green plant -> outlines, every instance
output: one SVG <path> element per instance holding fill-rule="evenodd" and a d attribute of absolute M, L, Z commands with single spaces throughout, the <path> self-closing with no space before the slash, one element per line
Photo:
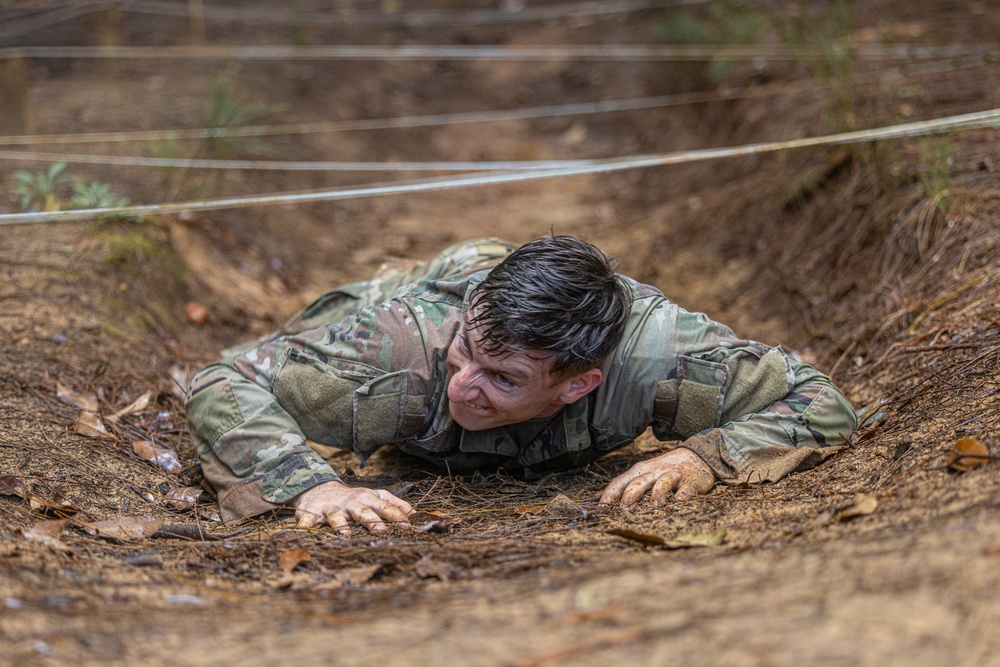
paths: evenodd
<path fill-rule="evenodd" d="M 764 13 L 744 6 L 740 3 L 716 2 L 709 7 L 708 12 L 692 13 L 688 10 L 667 10 L 662 21 L 652 28 L 654 37 L 666 43 L 679 44 L 751 44 L 760 42 L 764 33 L 770 27 L 770 21 Z M 733 71 L 737 63 L 731 60 L 714 59 L 705 64 L 696 64 L 711 83 L 718 83 Z"/>
<path fill-rule="evenodd" d="M 201 126 L 211 129 L 225 130 L 264 119 L 282 109 L 281 105 L 269 105 L 259 101 L 238 96 L 235 92 L 232 82 L 221 82 L 214 86 L 206 103 Z M 209 153 L 216 158 L 224 158 L 239 152 L 262 154 L 266 155 L 270 153 L 266 144 L 260 141 L 229 137 L 221 134 L 206 139 L 206 146 Z"/>
<path fill-rule="evenodd" d="M 102 182 L 94 181 L 89 183 L 76 176 L 73 180 L 73 192 L 70 203 L 74 208 L 88 209 L 115 208 L 129 206 L 130 200 L 126 197 L 117 197 L 112 194 L 110 185 Z M 101 216 L 103 220 L 114 218 L 131 221 L 141 221 L 142 217 L 132 214 L 120 213 Z"/>
<path fill-rule="evenodd" d="M 56 162 L 45 171 L 36 173 L 20 170 L 14 173 L 15 185 L 11 192 L 17 196 L 19 205 L 24 210 L 59 211 L 65 203 L 58 193 L 60 186 L 70 183 L 72 188 L 68 204 L 71 208 L 85 209 L 125 207 L 130 203 L 128 198 L 115 196 L 111 191 L 111 185 L 97 181 L 88 182 L 80 176 L 65 173 L 66 162 Z M 141 216 L 127 215 L 106 216 L 102 219 L 115 218 L 134 221 L 141 220 Z"/>
<path fill-rule="evenodd" d="M 60 210 L 62 204 L 57 192 L 58 186 L 71 180 L 69 176 L 63 173 L 66 166 L 66 162 L 56 162 L 50 166 L 47 171 L 34 173 L 23 170 L 16 171 L 13 176 L 16 182 L 11 192 L 19 197 L 19 205 L 22 210 L 38 210 L 50 212 Z"/>
<path fill-rule="evenodd" d="M 119 289 L 106 290 L 105 304 L 119 314 L 115 325 L 122 336 L 135 337 L 152 330 L 165 335 L 176 323 L 176 317 L 170 315 L 181 309 L 188 292 L 188 283 L 184 265 L 175 254 L 169 240 L 169 227 L 153 218 L 150 223 L 139 226 L 113 220 L 96 228 L 93 238 L 98 241 L 103 249 L 102 271 Z"/>
<path fill-rule="evenodd" d="M 204 147 L 200 143 L 190 142 L 181 143 L 175 136 L 169 134 L 166 138 L 140 145 L 137 149 L 139 153 L 148 157 L 178 160 L 195 158 Z M 188 189 L 192 168 L 185 166 L 180 167 L 160 167 L 156 171 L 160 178 L 160 184 L 163 190 L 162 200 L 173 201 Z"/>
<path fill-rule="evenodd" d="M 74 183 L 71 205 L 76 208 L 114 208 L 127 206 L 130 200 L 126 197 L 118 198 L 112 195 L 110 185 L 105 183 L 95 181 L 88 183 L 78 178 Z"/>
<path fill-rule="evenodd" d="M 857 126 L 854 87 L 855 57 L 851 45 L 853 14 L 850 4 L 845 0 L 837 0 L 829 20 L 819 20 L 816 16 L 800 14 L 786 19 L 781 28 L 784 40 L 792 52 L 797 54 L 802 63 L 810 69 L 817 83 L 831 91 L 832 123 L 837 130 L 854 130 Z"/>
<path fill-rule="evenodd" d="M 950 202 L 947 194 L 951 184 L 951 169 L 952 163 L 950 142 L 947 136 L 923 137 L 918 139 L 921 156 L 921 163 L 919 167 L 919 175 L 926 196 L 933 200 L 938 209 L 943 212 L 947 209 Z"/>

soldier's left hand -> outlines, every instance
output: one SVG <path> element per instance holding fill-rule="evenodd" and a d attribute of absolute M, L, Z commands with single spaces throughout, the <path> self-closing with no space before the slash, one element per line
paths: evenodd
<path fill-rule="evenodd" d="M 600 505 L 606 505 L 620 498 L 620 506 L 626 510 L 649 491 L 654 505 L 660 505 L 672 492 L 677 500 L 685 500 L 697 495 L 702 495 L 710 491 L 715 481 L 715 475 L 709 466 L 692 450 L 681 447 L 651 459 L 635 464 L 628 471 L 612 480 L 604 491 L 600 499 Z"/>
<path fill-rule="evenodd" d="M 407 515 L 414 510 L 407 502 L 396 497 L 387 490 L 358 487 L 349 487 L 338 481 L 329 481 L 311 488 L 290 501 L 289 505 L 296 509 L 296 520 L 299 527 L 309 528 L 326 523 L 342 534 L 351 535 L 351 530 L 348 521 L 357 521 L 373 532 L 386 531 L 386 522 L 408 524 Z"/>

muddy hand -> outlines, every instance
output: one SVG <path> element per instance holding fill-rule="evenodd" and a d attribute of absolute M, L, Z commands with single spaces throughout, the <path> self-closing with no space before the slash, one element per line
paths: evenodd
<path fill-rule="evenodd" d="M 407 515 L 414 510 L 409 504 L 385 490 L 376 490 L 359 487 L 349 487 L 339 482 L 330 481 L 312 488 L 296 497 L 289 504 L 296 509 L 297 526 L 309 528 L 326 523 L 342 534 L 351 535 L 350 521 L 360 523 L 373 533 L 386 530 L 386 522 L 408 523 Z"/>
<path fill-rule="evenodd" d="M 662 455 L 636 464 L 625 473 L 612 480 L 604 491 L 600 499 L 600 505 L 606 505 L 621 498 L 620 506 L 626 510 L 649 491 L 654 505 L 660 505 L 673 492 L 677 500 L 685 500 L 697 495 L 703 495 L 711 489 L 715 481 L 715 476 L 710 467 L 692 449 L 678 448 Z"/>

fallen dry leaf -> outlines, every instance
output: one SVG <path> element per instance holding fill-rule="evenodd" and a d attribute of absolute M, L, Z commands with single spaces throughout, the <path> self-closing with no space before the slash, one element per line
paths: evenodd
<path fill-rule="evenodd" d="M 126 407 L 111 415 L 105 418 L 111 422 L 116 422 L 122 417 L 145 409 L 150 403 L 152 396 L 152 392 L 145 392 Z"/>
<path fill-rule="evenodd" d="M 448 532 L 454 523 L 454 519 L 435 511 L 415 511 L 410 513 L 407 517 L 413 529 L 419 532 Z"/>
<path fill-rule="evenodd" d="M 651 430 L 647 430 L 634 440 L 631 446 L 637 453 L 662 453 L 674 447 L 675 443 L 667 442 L 658 440 L 653 434 Z"/>
<path fill-rule="evenodd" d="M 218 511 L 210 510 L 206 509 L 203 507 L 198 507 L 198 516 L 207 521 L 214 522 L 221 522 L 222 520 L 221 516 Z"/>
<path fill-rule="evenodd" d="M 185 312 L 189 322 L 197 326 L 203 325 L 209 316 L 211 311 L 204 305 L 195 302 L 191 302 L 185 305 Z"/>
<path fill-rule="evenodd" d="M 975 438 L 961 438 L 955 443 L 952 449 L 946 454 L 946 461 L 949 468 L 957 472 L 966 472 L 972 468 L 982 465 L 990 459 L 990 453 L 986 444 Z"/>
<path fill-rule="evenodd" d="M 80 412 L 73 424 L 74 431 L 77 433 L 87 437 L 100 437 L 109 438 L 110 436 L 99 416 L 95 413 L 84 410 Z"/>
<path fill-rule="evenodd" d="M 725 528 L 708 533 L 690 534 L 682 534 L 668 540 L 664 540 L 663 547 L 669 549 L 675 549 L 697 547 L 704 547 L 719 546 L 724 542 L 727 532 Z"/>
<path fill-rule="evenodd" d="M 178 456 L 173 450 L 149 441 L 133 441 L 133 447 L 134 451 L 140 458 L 151 462 L 170 473 L 179 473 L 182 469 Z"/>
<path fill-rule="evenodd" d="M 83 528 L 91 535 L 121 540 L 134 540 L 150 537 L 158 531 L 164 523 L 164 519 L 157 519 L 149 517 L 127 516 L 113 519 L 83 524 Z"/>
<path fill-rule="evenodd" d="M 582 509 L 571 499 L 565 495 L 560 493 L 553 498 L 547 503 L 545 508 L 548 514 L 558 517 L 565 517 L 578 516 L 584 513 Z"/>
<path fill-rule="evenodd" d="M 30 497 L 30 488 L 21 480 L 13 476 L 5 475 L 0 477 L 0 495 L 8 495 L 17 496 L 23 499 Z"/>
<path fill-rule="evenodd" d="M 58 539 L 67 522 L 64 518 L 59 520 L 48 520 L 40 521 L 30 528 L 21 532 L 26 539 L 45 544 L 58 551 L 68 552 L 73 550 Z"/>
<path fill-rule="evenodd" d="M 40 512 L 44 514 L 52 514 L 60 516 L 67 516 L 78 513 L 79 509 L 73 506 L 68 499 L 57 493 L 52 493 L 50 497 L 30 496 L 29 505 L 34 512 Z"/>
<path fill-rule="evenodd" d="M 61 383 L 57 381 L 57 398 L 64 403 L 80 408 L 81 412 L 73 422 L 73 428 L 75 432 L 88 437 L 111 437 L 97 413 L 98 409 L 97 397 L 93 394 L 83 394 L 71 390 Z"/>
<path fill-rule="evenodd" d="M 878 502 L 876 498 L 869 494 L 857 493 L 854 497 L 854 501 L 852 505 L 837 513 L 836 518 L 841 521 L 849 520 L 858 517 L 872 514 L 878 506 Z"/>
<path fill-rule="evenodd" d="M 627 528 L 610 528 L 609 533 L 650 545 L 655 545 L 670 549 L 717 546 L 724 542 L 727 532 L 725 528 L 712 532 L 695 534 L 691 533 L 678 535 L 671 539 L 667 539 L 657 534 L 638 531 Z"/>
<path fill-rule="evenodd" d="M 612 534 L 645 544 L 654 545 L 662 545 L 665 539 L 659 535 L 635 530 L 623 527 L 613 527 L 607 531 Z"/>
<path fill-rule="evenodd" d="M 515 512 L 521 516 L 530 515 L 535 515 L 540 514 L 546 511 L 546 507 L 542 505 L 519 505 L 515 507 Z"/>
<path fill-rule="evenodd" d="M 324 595 L 330 591 L 340 590 L 344 588 L 344 584 L 335 578 L 318 584 L 310 585 L 309 590 L 313 592 L 320 593 Z M 289 575 L 285 575 L 286 579 Z"/>
<path fill-rule="evenodd" d="M 175 509 L 189 509 L 195 505 L 203 492 L 203 489 L 196 487 L 171 487 L 163 497 L 161 503 Z"/>
<path fill-rule="evenodd" d="M 71 405 L 92 413 L 96 413 L 98 409 L 98 403 L 95 394 L 84 394 L 73 391 L 68 388 L 60 382 L 57 382 L 57 398 L 64 403 Z"/>
<path fill-rule="evenodd" d="M 285 551 L 281 553 L 278 559 L 279 567 L 287 574 L 291 574 L 294 569 L 302 563 L 311 560 L 311 556 L 304 547 L 294 549 Z"/>
<path fill-rule="evenodd" d="M 311 577 L 306 573 L 300 571 L 295 573 L 282 573 L 280 578 L 268 582 L 268 585 L 275 589 L 280 591 L 309 589 L 313 591 L 316 587 L 311 585 Z M 343 585 L 335 581 L 335 588 L 341 588 Z"/>
<path fill-rule="evenodd" d="M 383 567 L 382 563 L 373 565 L 344 569 L 339 571 L 334 575 L 337 580 L 346 586 L 359 586 L 364 584 L 371 580 Z"/>
<path fill-rule="evenodd" d="M 185 399 L 187 390 L 194 373 L 190 364 L 177 362 L 173 365 L 170 370 L 171 381 L 170 386 L 171 393 L 181 400 Z"/>
<path fill-rule="evenodd" d="M 423 579 L 436 578 L 442 581 L 448 581 L 453 576 L 457 569 L 454 565 L 434 558 L 429 555 L 424 555 L 420 560 L 415 563 L 415 569 L 418 576 Z"/>
<path fill-rule="evenodd" d="M 48 520 L 39 521 L 29 529 L 22 532 L 23 536 L 29 539 L 42 540 L 56 538 L 61 533 L 68 521 L 64 519 Z"/>

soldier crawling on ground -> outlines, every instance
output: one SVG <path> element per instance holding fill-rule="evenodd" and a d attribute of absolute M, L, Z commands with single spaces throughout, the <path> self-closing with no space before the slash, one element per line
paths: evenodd
<path fill-rule="evenodd" d="M 220 361 L 201 370 L 188 389 L 187 417 L 206 478 L 216 487 L 224 518 L 250 516 L 281 507 L 294 508 L 300 526 L 328 525 L 346 534 L 353 522 L 381 532 L 388 522 L 406 523 L 412 506 L 387 491 L 346 486 L 324 458 L 346 448 L 364 461 L 381 446 L 393 444 L 404 452 L 458 471 L 504 467 L 543 471 L 580 466 L 625 445 L 651 426 L 658 439 L 680 441 L 677 447 L 633 466 L 606 486 L 599 502 L 628 508 L 648 493 L 653 504 L 707 493 L 717 481 L 772 481 L 817 463 L 847 443 L 857 425 L 854 410 L 828 377 L 777 348 L 737 337 L 728 327 L 673 304 L 654 288 L 617 274 L 604 252 L 571 236 L 548 236 L 517 248 L 493 238 L 453 246 L 429 262 L 384 266 L 372 280 L 348 284 L 324 294 L 270 337 L 225 351 Z"/>

